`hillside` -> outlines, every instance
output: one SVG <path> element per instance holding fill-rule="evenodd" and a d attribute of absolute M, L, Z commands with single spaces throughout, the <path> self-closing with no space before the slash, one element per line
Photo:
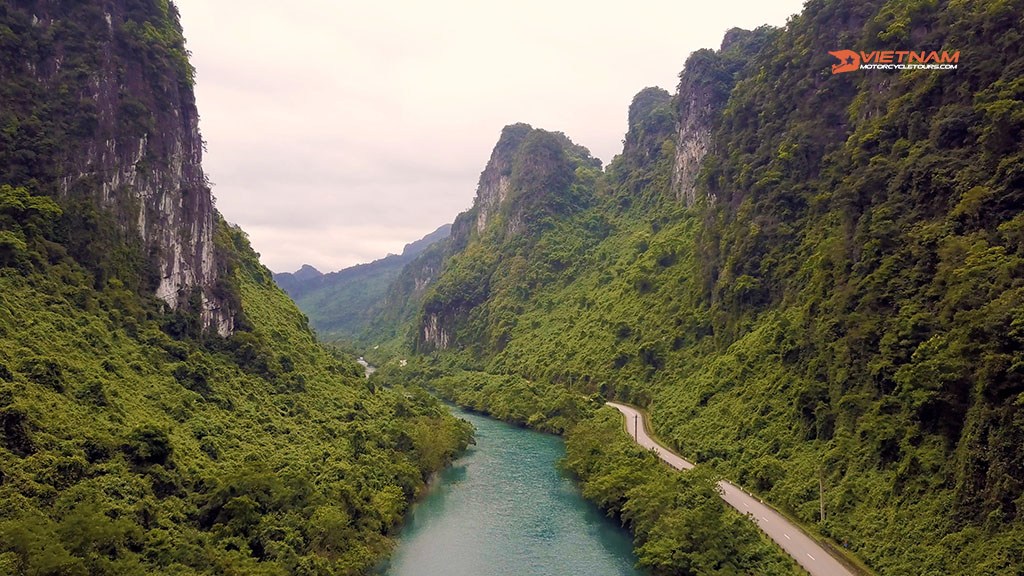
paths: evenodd
<path fill-rule="evenodd" d="M 360 367 L 319 347 L 301 312 L 274 283 L 242 232 L 217 214 L 201 165 L 202 147 L 192 89 L 192 73 L 174 5 L 161 1 L 115 0 L 104 4 L 28 2 L 0 6 L 0 353 L 0 573 L 18 575 L 191 574 L 355 574 L 367 572 L 391 548 L 394 529 L 428 478 L 467 446 L 471 431 L 431 397 L 367 385 Z"/>
<path fill-rule="evenodd" d="M 1022 133 L 1024 112 L 1022 2 L 812 1 L 782 29 L 730 30 L 719 50 L 699 50 L 688 59 L 675 95 L 647 88 L 633 100 L 623 152 L 603 172 L 554 133 L 514 126 L 506 128 L 484 172 L 474 208 L 457 218 L 448 252 L 409 264 L 406 271 L 434 270 L 414 312 L 391 312 L 391 335 L 423 354 L 407 371 L 413 380 L 443 379 L 443 392 L 465 403 L 539 426 L 575 411 L 564 391 L 618 398 L 649 407 L 656 432 L 685 455 L 757 492 L 885 574 L 1020 574 L 1024 518 L 1020 509 L 1024 478 L 1020 405 L 1024 388 L 1024 195 Z M 830 53 L 839 47 L 867 51 L 904 47 L 960 51 L 958 70 L 868 70 L 832 75 Z"/>
<path fill-rule="evenodd" d="M 274 280 L 296 303 L 309 318 L 311 324 L 323 340 L 353 340 L 367 328 L 370 321 L 383 305 L 388 289 L 401 273 L 405 265 L 435 244 L 449 237 L 451 225 L 444 225 L 421 239 L 406 245 L 401 255 L 392 254 L 370 263 L 357 265 L 335 272 L 323 274 L 308 264 L 294 273 L 274 273 Z"/>

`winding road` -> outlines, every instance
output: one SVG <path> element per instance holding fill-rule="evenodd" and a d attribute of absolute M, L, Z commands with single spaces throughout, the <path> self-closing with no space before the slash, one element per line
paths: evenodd
<path fill-rule="evenodd" d="M 777 543 L 805 569 L 813 576 L 856 576 L 856 574 L 841 563 L 824 549 L 820 544 L 775 510 L 731 483 L 720 480 L 717 485 L 721 498 L 732 507 L 751 518 L 769 537 Z M 619 410 L 625 418 L 628 430 L 640 446 L 652 450 L 664 461 L 674 468 L 680 470 L 691 470 L 694 465 L 658 443 L 650 437 L 645 428 L 643 415 L 636 409 L 619 403 L 607 402 L 607 404 Z"/>

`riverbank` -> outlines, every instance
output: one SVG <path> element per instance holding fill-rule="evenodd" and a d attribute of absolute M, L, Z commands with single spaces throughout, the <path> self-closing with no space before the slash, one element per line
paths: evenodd
<path fill-rule="evenodd" d="M 770 506 L 771 512 L 778 515 L 812 540 L 828 554 L 834 557 L 843 565 L 843 569 L 847 570 L 859 576 L 869 576 L 875 574 L 864 562 L 847 550 L 843 549 L 839 544 L 821 534 L 812 527 L 805 524 L 783 509 Z M 646 435 L 650 441 L 658 445 L 659 455 L 666 454 L 688 463 L 683 469 L 693 468 L 693 464 L 686 461 L 669 447 L 654 431 L 648 411 L 641 407 L 626 403 L 607 403 L 623 412 L 623 425 L 628 435 L 636 439 L 638 430 L 630 424 L 630 416 L 615 405 L 626 406 L 640 415 L 638 422 L 641 433 Z M 751 498 L 763 503 L 764 499 L 757 493 L 728 484 L 736 490 L 748 494 Z M 665 461 L 675 468 L 680 469 L 671 458 Z M 817 557 L 812 556 L 812 560 Z"/>
<path fill-rule="evenodd" d="M 565 453 L 565 443 L 560 437 L 520 428 L 488 417 L 454 408 L 455 415 L 475 425 L 477 443 L 443 472 L 422 499 L 410 511 L 398 538 L 398 545 L 389 563 L 377 572 L 389 576 L 495 576 L 514 573 L 548 576 L 568 574 L 607 574 L 613 576 L 645 576 L 635 568 L 631 534 L 580 495 L 572 479 L 556 466 Z"/>
<path fill-rule="evenodd" d="M 711 476 L 697 473 L 682 479 L 622 434 L 619 412 L 604 406 L 600 396 L 583 396 L 558 385 L 526 381 L 519 377 L 464 370 L 420 357 L 402 369 L 387 365 L 376 377 L 382 380 L 433 388 L 446 400 L 500 417 L 510 423 L 565 435 L 568 447 L 583 445 L 590 447 L 580 455 L 569 448 L 563 464 L 573 475 L 583 496 L 620 521 L 634 536 L 634 547 L 639 565 L 655 575 L 722 570 L 778 576 L 804 574 L 794 561 L 737 512 L 725 506 L 716 495 Z"/>
<path fill-rule="evenodd" d="M 800 526 L 783 515 L 773 507 L 728 481 L 719 480 L 715 486 L 723 500 L 738 511 L 744 514 L 813 576 L 858 576 L 869 573 L 856 566 L 848 566 L 846 557 L 834 557 L 832 552 Z M 632 435 L 635 442 L 642 447 L 654 451 L 660 459 L 677 470 L 691 470 L 695 467 L 651 435 L 648 415 L 641 408 L 609 401 L 608 406 L 615 408 L 622 414 L 627 433 L 631 431 L 629 423 L 633 423 Z"/>

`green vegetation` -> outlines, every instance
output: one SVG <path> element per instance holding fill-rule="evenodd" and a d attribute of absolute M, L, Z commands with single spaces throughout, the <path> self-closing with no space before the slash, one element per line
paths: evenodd
<path fill-rule="evenodd" d="M 418 329 L 433 324 L 430 331 L 419 329 L 413 331 L 416 349 L 422 351 L 448 347 L 456 334 L 464 345 L 481 350 L 500 349 L 507 343 L 509 328 L 515 324 L 516 303 L 527 301 L 534 288 L 552 280 L 573 266 L 572 258 L 582 247 L 579 240 L 563 234 L 560 226 L 567 217 L 581 213 L 593 204 L 595 183 L 601 174 L 600 161 L 591 157 L 588 150 L 571 142 L 565 135 L 516 124 L 504 129 L 490 161 L 481 178 L 481 192 L 473 209 L 459 216 L 453 227 L 451 248 L 454 252 L 444 262 L 443 271 L 424 293 L 417 321 Z M 591 215 L 592 234 L 602 229 L 602 217 Z M 507 187 L 507 198 L 501 202 L 503 187 Z M 481 231 L 477 222 L 487 222 Z"/>
<path fill-rule="evenodd" d="M 370 322 L 386 303 L 388 299 L 389 288 L 400 276 L 406 264 L 425 251 L 443 243 L 450 231 L 450 225 L 444 225 L 418 241 L 408 244 L 400 255 L 393 254 L 368 264 L 361 264 L 333 273 L 321 274 L 313 267 L 306 267 L 295 273 L 282 273 L 274 275 L 275 282 L 295 301 L 297 306 L 309 317 L 312 326 L 322 340 L 349 347 L 358 344 L 354 341 L 366 331 Z"/>
<path fill-rule="evenodd" d="M 597 395 L 585 397 L 554 384 L 530 382 L 516 375 L 494 375 L 475 370 L 462 369 L 473 364 L 455 355 L 447 355 L 443 358 L 413 357 L 407 365 L 402 367 L 392 365 L 379 370 L 372 378 L 390 386 L 397 385 L 405 387 L 430 389 L 443 398 L 463 408 L 488 415 L 510 423 L 550 433 L 565 434 L 578 422 L 593 415 L 603 402 Z"/>
<path fill-rule="evenodd" d="M 500 217 L 456 251 L 428 293 L 412 331 L 417 349 L 460 358 L 438 387 L 459 401 L 528 421 L 554 404 L 556 386 L 587 397 L 596 393 L 649 407 L 656 432 L 685 456 L 757 492 L 802 522 L 841 543 L 881 574 L 1019 574 L 1024 563 L 1024 429 L 1021 425 L 1024 394 L 1024 195 L 1022 130 L 1024 41 L 1018 32 L 1023 4 L 998 0 L 943 3 L 878 0 L 854 4 L 813 1 L 782 30 L 762 29 L 725 51 L 694 53 L 672 103 L 678 120 L 709 89 L 708 103 L 721 105 L 708 120 L 714 145 L 703 162 L 694 206 L 683 206 L 671 186 L 677 131 L 663 129 L 664 94 L 648 88 L 635 100 L 627 146 L 601 176 L 578 171 L 567 187 L 580 203 L 545 203 L 542 225 L 511 236 Z M 872 50 L 910 44 L 962 51 L 957 72 L 918 71 L 829 74 L 830 49 Z M 524 391 L 534 408 L 500 397 L 502 388 Z M 428 347 L 422 341 L 427 327 L 436 332 Z"/>
<path fill-rule="evenodd" d="M 175 70 L 178 77 L 191 86 L 195 80 L 195 70 L 189 60 L 179 20 L 180 16 L 176 7 L 168 0 L 151 0 L 143 2 L 133 2 L 129 4 L 126 21 L 120 28 L 117 40 L 126 49 L 140 55 L 146 68 L 161 69 L 171 68 Z"/>
<path fill-rule="evenodd" d="M 228 339 L 197 333 L 198 319 L 188 310 L 164 315 L 153 298 L 128 290 L 120 279 L 110 278 L 97 288 L 98 275 L 77 263 L 57 240 L 64 216 L 51 199 L 0 186 L 0 210 L 5 240 L 0 280 L 0 562 L 4 574 L 354 574 L 366 572 L 391 547 L 390 533 L 430 476 L 466 447 L 472 431 L 431 397 L 367 385 L 357 364 L 334 357 L 318 346 L 304 319 L 257 260 L 242 232 L 220 222 L 219 248 L 230 253 L 233 279 L 244 313 L 243 329 Z"/>
<path fill-rule="evenodd" d="M 640 565 L 655 575 L 737 574 L 794 575 L 803 573 L 799 567 L 739 513 L 726 506 L 715 491 L 713 472 L 702 467 L 683 475 L 665 465 L 657 456 L 638 447 L 625 432 L 620 412 L 604 406 L 599 395 L 585 396 L 555 384 L 529 382 L 515 375 L 495 375 L 460 368 L 473 365 L 466 355 L 446 354 L 432 357 L 416 356 L 404 367 L 387 367 L 374 374 L 370 381 L 414 390 L 427 388 L 460 406 L 518 425 L 567 436 L 567 455 L 562 465 L 580 481 L 583 494 L 633 532 Z"/>
<path fill-rule="evenodd" d="M 730 31 L 722 51 L 698 51 L 689 59 L 676 96 L 649 87 L 633 101 L 625 149 L 606 169 L 562 134 L 519 125 L 507 127 L 481 180 L 480 202 L 455 222 L 451 241 L 426 251 L 397 276 L 367 334 L 386 342 L 368 355 L 382 374 L 366 382 L 355 365 L 324 350 L 236 228 L 217 223 L 218 295 L 236 314 L 236 333 L 226 340 L 202 331 L 200 289 L 172 313 L 150 295 L 161 276 L 131 225 L 140 210 L 126 189 L 100 191 L 101 176 L 65 180 L 67 174 L 92 173 L 82 149 L 112 140 L 127 151 L 144 135 L 175 134 L 170 118 L 191 95 L 192 76 L 173 5 L 163 0 L 123 0 L 113 27 L 100 7 L 79 1 L 44 7 L 65 12 L 50 25 L 37 26 L 23 8 L 0 6 L 0 402 L 0 572 L 18 574 L 343 574 L 364 572 L 388 549 L 392 530 L 426 478 L 466 446 L 470 431 L 414 383 L 501 418 L 570 436 L 566 466 L 578 475 L 587 494 L 634 529 L 640 559 L 656 573 L 788 573 L 794 567 L 713 496 L 711 479 L 720 473 L 757 492 L 885 574 L 1010 574 L 1024 567 L 1024 154 L 1024 42 L 1020 0 L 812 2 L 782 30 Z M 960 70 L 829 74 L 830 50 L 905 48 L 961 50 Z M 599 397 L 616 397 L 649 407 L 657 434 L 705 470 L 676 475 L 632 445 Z M 710 134 L 693 205 L 683 206 L 674 187 L 679 127 Z M 155 153 L 132 164 L 142 172 L 167 162 Z M 400 345 L 404 344 L 428 356 L 406 358 Z"/>
<path fill-rule="evenodd" d="M 145 206 L 131 187 L 104 188 L 108 177 L 128 165 L 147 180 L 183 182 L 184 192 L 182 235 L 211 202 L 199 166 L 190 162 L 171 178 L 171 152 L 193 135 L 192 74 L 174 5 L 165 0 L 124 0 L 105 6 L 84 2 L 0 7 L 0 292 L 0 575 L 190 574 L 364 574 L 390 549 L 397 522 L 431 475 L 467 446 L 472 431 L 429 396 L 367 386 L 360 367 L 319 347 L 302 314 L 274 284 L 241 231 L 220 220 L 215 225 L 217 283 L 178 296 L 184 304 L 172 312 L 152 295 L 161 278 L 156 251 L 135 232 L 141 210 L 151 220 L 173 216 Z M 235 315 L 235 333 L 227 340 L 203 330 L 202 299 L 213 296 Z M 120 158 L 114 151 L 140 149 L 140 141 L 150 143 L 143 158 Z"/>
<path fill-rule="evenodd" d="M 740 513 L 726 506 L 716 492 L 714 475 L 708 469 L 698 467 L 683 474 L 668 467 L 652 452 L 641 449 L 624 433 L 621 413 L 606 406 L 594 417 L 581 423 L 568 436 L 564 466 L 581 480 L 583 495 L 619 517 L 635 535 L 639 564 L 653 575 L 728 574 L 794 575 L 805 573 Z"/>

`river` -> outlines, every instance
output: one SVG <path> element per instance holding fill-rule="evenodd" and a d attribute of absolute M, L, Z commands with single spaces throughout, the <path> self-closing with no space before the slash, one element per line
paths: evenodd
<path fill-rule="evenodd" d="M 631 534 L 582 498 L 573 482 L 555 466 L 564 455 L 564 441 L 558 437 L 517 428 L 493 419 L 456 410 L 456 415 L 471 422 L 476 427 L 476 445 L 440 475 L 437 483 L 409 514 L 390 564 L 380 572 L 388 576 L 495 576 L 518 575 L 543 576 L 640 576 L 644 573 L 634 568 Z"/>
<path fill-rule="evenodd" d="M 369 378 L 377 369 L 376 367 L 370 364 L 361 356 L 357 359 L 357 363 L 364 367 L 364 377 Z"/>

